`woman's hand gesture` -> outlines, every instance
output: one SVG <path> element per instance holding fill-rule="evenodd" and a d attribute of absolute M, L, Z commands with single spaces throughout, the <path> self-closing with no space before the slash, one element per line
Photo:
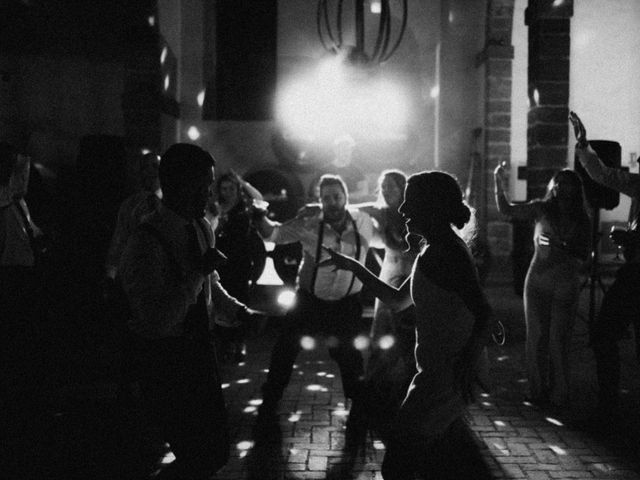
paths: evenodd
<path fill-rule="evenodd" d="M 495 168 L 494 172 L 494 176 L 496 184 L 496 187 L 502 190 L 507 190 L 508 181 L 507 177 L 507 173 L 505 167 L 507 162 L 502 162 Z"/>
<path fill-rule="evenodd" d="M 586 130 L 582 122 L 576 113 L 571 110 L 569 114 L 569 119 L 573 126 L 574 132 L 579 148 L 587 148 L 588 144 L 586 133 Z"/>
<path fill-rule="evenodd" d="M 359 263 L 354 259 L 337 252 L 330 248 L 326 247 L 323 244 L 322 250 L 329 255 L 329 258 L 323 260 L 318 263 L 318 266 L 326 266 L 331 265 L 335 266 L 335 270 L 339 269 L 353 271 Z"/>

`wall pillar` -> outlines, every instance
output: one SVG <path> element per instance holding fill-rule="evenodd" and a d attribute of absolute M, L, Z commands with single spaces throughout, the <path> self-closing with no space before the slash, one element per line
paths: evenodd
<path fill-rule="evenodd" d="M 568 134 L 569 69 L 570 61 L 570 19 L 573 14 L 573 0 L 566 0 L 558 5 L 551 0 L 530 0 L 525 15 L 525 21 L 529 29 L 529 54 L 528 87 L 529 105 L 527 135 L 527 198 L 531 199 L 543 196 L 548 182 L 555 172 L 567 166 Z"/>
<path fill-rule="evenodd" d="M 504 256 L 511 250 L 511 224 L 497 212 L 494 199 L 493 169 L 503 161 L 509 162 L 511 151 L 511 109 L 512 87 L 512 68 L 514 49 L 511 43 L 514 6 L 514 0 L 489 0 L 487 4 L 486 48 L 478 55 L 477 64 L 485 67 L 484 139 L 481 156 L 482 185 L 480 187 L 482 197 L 479 203 L 480 208 L 478 214 L 480 232 L 487 240 L 491 253 L 495 256 Z"/>

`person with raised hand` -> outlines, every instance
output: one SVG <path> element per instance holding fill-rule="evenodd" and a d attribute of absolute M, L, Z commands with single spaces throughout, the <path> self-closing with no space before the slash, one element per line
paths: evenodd
<path fill-rule="evenodd" d="M 576 139 L 576 155 L 587 173 L 594 181 L 630 197 L 632 201 L 629 213 L 627 231 L 612 232 L 612 240 L 622 246 L 626 263 L 618 269 L 613 283 L 606 291 L 599 311 L 590 329 L 590 342 L 595 355 L 598 386 L 598 403 L 596 413 L 597 420 L 601 420 L 602 426 L 607 428 L 611 426 L 612 415 L 618 413 L 621 368 L 620 363 L 619 341 L 623 338 L 632 322 L 636 333 L 636 354 L 640 358 L 640 270 L 640 193 L 640 174 L 621 169 L 607 167 L 589 144 L 584 124 L 575 112 L 570 111 L 569 119 L 573 126 Z"/>
<path fill-rule="evenodd" d="M 581 282 L 581 276 L 590 251 L 590 221 L 586 208 L 581 179 L 576 172 L 566 169 L 557 172 L 549 182 L 544 198 L 531 200 L 524 203 L 512 203 L 507 196 L 508 183 L 504 166 L 500 165 L 494 170 L 496 203 L 500 213 L 516 219 L 534 221 L 534 254 L 526 275 L 524 289 L 524 302 L 526 329 L 525 358 L 529 392 L 528 400 L 537 405 L 552 404 L 556 406 L 566 405 L 569 399 L 569 353 L 571 337 L 577 312 Z"/>

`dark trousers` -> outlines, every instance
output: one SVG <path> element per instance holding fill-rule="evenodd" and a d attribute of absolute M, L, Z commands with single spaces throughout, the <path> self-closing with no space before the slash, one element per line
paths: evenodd
<path fill-rule="evenodd" d="M 600 310 L 594 324 L 590 326 L 591 344 L 595 354 L 599 392 L 598 393 L 599 406 L 604 408 L 617 406 L 619 398 L 620 368 L 620 355 L 618 343 L 624 336 L 631 323 L 635 326 L 636 342 L 640 336 L 640 263 L 628 263 L 621 267 L 618 271 L 614 282 L 605 294 Z M 640 355 L 638 343 L 636 349 L 636 354 Z"/>
<path fill-rule="evenodd" d="M 286 323 L 273 349 L 267 382 L 262 387 L 264 404 L 272 406 L 280 400 L 286 387 L 289 383 L 294 363 L 301 348 L 300 342 L 302 335 L 310 335 L 319 341 L 321 336 L 325 338 L 330 355 L 339 365 L 345 397 L 353 399 L 360 393 L 363 374 L 363 359 L 361 353 L 354 347 L 354 339 L 359 333 L 359 323 L 362 313 L 362 306 L 356 294 L 337 301 L 324 301 L 302 290 L 298 290 L 296 305 L 285 318 Z"/>
<path fill-rule="evenodd" d="M 489 480 L 493 477 L 488 466 L 484 460 L 474 434 L 466 423 L 463 418 L 458 418 L 441 435 L 429 439 L 400 432 L 397 432 L 389 443 L 384 459 L 381 472 L 384 480 L 405 480 L 415 478 L 416 475 L 425 480 L 459 480 L 464 479 Z"/>
<path fill-rule="evenodd" d="M 204 341 L 195 341 L 184 336 L 140 343 L 134 347 L 131 361 L 142 390 L 144 400 L 148 407 L 151 420 L 159 426 L 164 440 L 169 443 L 176 459 L 162 474 L 169 478 L 208 478 L 227 463 L 229 452 L 228 418 L 220 383 L 214 349 Z"/>

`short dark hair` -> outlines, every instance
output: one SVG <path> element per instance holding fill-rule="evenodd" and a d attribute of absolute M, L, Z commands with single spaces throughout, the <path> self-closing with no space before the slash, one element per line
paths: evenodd
<path fill-rule="evenodd" d="M 213 167 L 215 167 L 215 161 L 211 154 L 196 145 L 184 143 L 176 143 L 167 149 L 167 150 L 161 158 L 159 169 L 159 178 L 163 191 L 178 189 L 204 174 L 205 174 Z"/>
<path fill-rule="evenodd" d="M 12 175 L 15 169 L 17 162 L 17 150 L 10 144 L 6 142 L 0 142 L 0 185 L 7 185 L 10 181 Z"/>
<path fill-rule="evenodd" d="M 320 192 L 323 187 L 331 185 L 336 185 L 340 186 L 347 199 L 349 194 L 347 186 L 345 182 L 340 175 L 333 174 L 325 174 L 320 177 L 318 184 L 318 188 Z"/>

